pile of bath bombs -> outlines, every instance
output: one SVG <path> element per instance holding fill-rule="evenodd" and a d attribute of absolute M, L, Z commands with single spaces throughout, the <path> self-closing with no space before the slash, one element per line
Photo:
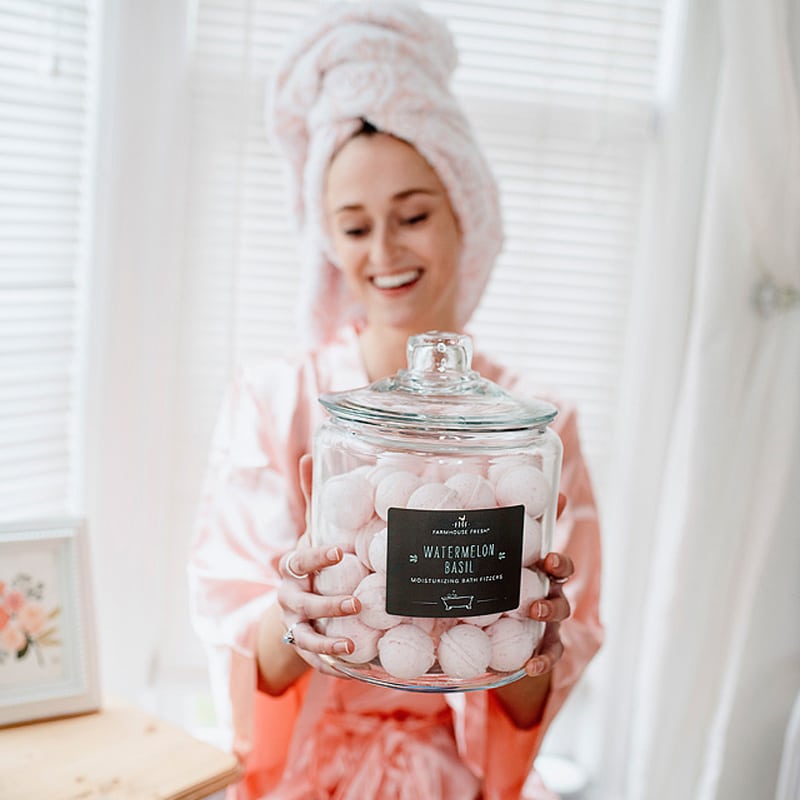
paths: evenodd
<path fill-rule="evenodd" d="M 338 658 L 355 665 L 378 664 L 393 678 L 413 682 L 438 667 L 443 674 L 457 680 L 476 680 L 490 672 L 509 673 L 519 670 L 530 659 L 544 631 L 544 623 L 529 618 L 530 603 L 547 595 L 548 582 L 534 566 L 542 551 L 542 515 L 553 500 L 552 487 L 536 458 L 513 456 L 484 465 L 477 462 L 419 464 L 416 458 L 398 456 L 389 463 L 360 467 L 325 479 L 316 500 L 319 504 L 314 527 L 314 544 L 340 546 L 344 553 L 342 560 L 315 575 L 315 591 L 326 596 L 354 594 L 362 605 L 358 615 L 326 619 L 320 628 L 329 636 L 352 639 L 355 651 Z M 389 508 L 467 510 L 519 505 L 525 506 L 519 607 L 508 612 L 461 618 L 413 618 L 389 614 L 386 610 L 387 524 Z"/>

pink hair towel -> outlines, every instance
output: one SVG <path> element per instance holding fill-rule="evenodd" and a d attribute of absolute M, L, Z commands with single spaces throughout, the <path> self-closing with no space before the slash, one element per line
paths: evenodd
<path fill-rule="evenodd" d="M 276 139 L 287 157 L 294 212 L 300 229 L 303 287 L 301 298 L 301 322 L 313 342 L 326 342 L 341 324 L 359 318 L 361 312 L 349 296 L 339 269 L 334 265 L 324 225 L 322 201 L 326 167 L 337 149 L 362 126 L 362 120 L 413 145 L 435 170 L 446 189 L 463 235 L 457 312 L 462 325 L 468 321 L 479 302 L 502 244 L 502 226 L 496 181 L 448 84 L 457 62 L 456 51 L 447 26 L 409 2 L 374 2 L 334 4 L 302 31 L 279 61 L 271 96 L 271 115 Z"/>

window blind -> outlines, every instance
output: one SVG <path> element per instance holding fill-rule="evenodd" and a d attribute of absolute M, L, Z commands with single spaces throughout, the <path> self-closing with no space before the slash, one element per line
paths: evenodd
<path fill-rule="evenodd" d="M 515 366 L 534 372 L 540 384 L 575 402 L 580 409 L 585 448 L 596 469 L 600 471 L 611 434 L 623 340 L 646 149 L 652 136 L 662 12 L 662 0 L 608 1 L 507 0 L 500 2 L 434 0 L 421 5 L 449 23 L 461 55 L 453 86 L 464 103 L 501 185 L 507 244 L 470 329 L 482 347 Z M 280 157 L 266 136 L 263 114 L 267 80 L 277 50 L 321 2 L 230 2 L 199 0 L 193 33 L 191 73 L 190 229 L 186 271 L 193 276 L 184 319 L 186 390 L 196 406 L 184 432 L 187 474 L 197 474 L 224 381 L 236 363 L 279 354 L 292 347 L 298 280 L 296 246 L 286 211 Z"/>
<path fill-rule="evenodd" d="M 0 518 L 9 519 L 75 512 L 80 482 L 80 454 L 77 447 L 81 418 L 80 390 L 82 305 L 88 218 L 87 192 L 90 148 L 95 10 L 90 0 L 5 0 L 0 7 Z"/>

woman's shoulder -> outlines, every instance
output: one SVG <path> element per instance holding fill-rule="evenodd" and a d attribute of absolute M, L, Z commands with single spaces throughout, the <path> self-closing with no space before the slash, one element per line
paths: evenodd
<path fill-rule="evenodd" d="M 353 380 L 360 380 L 363 371 L 356 335 L 350 328 L 344 328 L 328 341 L 315 346 L 291 348 L 281 354 L 240 364 L 237 369 L 234 382 L 253 395 L 257 399 L 268 401 L 273 398 L 304 394 L 316 397 L 319 393 L 354 387 Z"/>

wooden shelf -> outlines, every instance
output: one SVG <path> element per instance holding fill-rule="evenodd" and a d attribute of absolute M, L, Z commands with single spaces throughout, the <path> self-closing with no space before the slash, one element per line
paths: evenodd
<path fill-rule="evenodd" d="M 185 731 L 131 706 L 113 703 L 98 712 L 64 719 L 39 722 L 0 729 L 0 797 L 4 800 L 140 800 L 200 800 L 234 782 L 238 776 L 238 765 L 234 756 L 193 737 Z"/>

